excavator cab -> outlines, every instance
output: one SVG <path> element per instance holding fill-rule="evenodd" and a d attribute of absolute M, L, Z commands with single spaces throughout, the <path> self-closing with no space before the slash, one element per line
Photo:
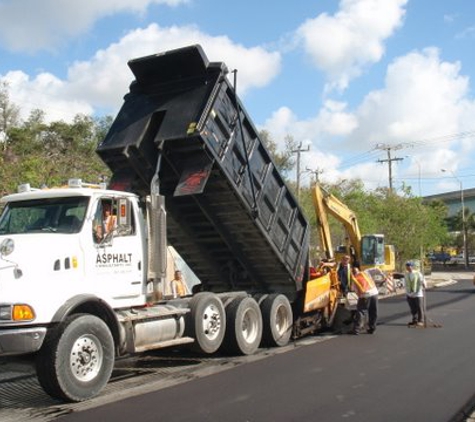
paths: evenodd
<path fill-rule="evenodd" d="M 385 251 L 384 236 L 379 234 L 363 235 L 361 241 L 361 263 L 362 267 L 381 266 L 385 264 Z"/>

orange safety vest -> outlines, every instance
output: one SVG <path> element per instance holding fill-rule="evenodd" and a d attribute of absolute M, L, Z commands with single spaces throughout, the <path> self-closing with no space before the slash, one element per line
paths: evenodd
<path fill-rule="evenodd" d="M 376 286 L 373 280 L 370 276 L 363 272 L 359 272 L 358 274 L 351 276 L 351 286 L 355 291 L 358 296 L 362 296 L 363 295 L 372 289 L 376 287 Z"/>

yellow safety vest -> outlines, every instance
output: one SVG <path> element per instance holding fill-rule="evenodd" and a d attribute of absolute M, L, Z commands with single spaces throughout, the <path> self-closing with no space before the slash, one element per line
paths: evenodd
<path fill-rule="evenodd" d="M 409 293 L 414 293 L 418 292 L 420 287 L 419 283 L 420 279 L 419 274 L 418 272 L 413 272 L 409 273 L 405 273 L 405 282 Z"/>
<path fill-rule="evenodd" d="M 173 296 L 185 296 L 186 294 L 186 288 L 185 288 L 183 280 L 179 280 L 173 279 L 170 283 Z"/>
<path fill-rule="evenodd" d="M 346 266 L 347 271 L 346 275 L 347 277 L 347 281 L 346 279 L 348 289 L 351 283 L 351 265 L 349 264 L 341 265 L 343 264 L 339 263 L 337 269 L 337 274 L 338 274 L 341 268 L 345 268 Z"/>

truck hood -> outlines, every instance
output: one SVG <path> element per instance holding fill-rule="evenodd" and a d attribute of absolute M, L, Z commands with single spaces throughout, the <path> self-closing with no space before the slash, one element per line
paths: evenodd
<path fill-rule="evenodd" d="M 80 245 L 79 236 L 73 235 L 52 233 L 53 234 L 33 234 L 0 236 L 0 244 L 7 238 L 12 239 L 14 243 L 13 252 L 7 256 L 0 256 L 0 302 L 18 301 L 19 294 L 25 302 L 31 297 L 42 296 L 46 294 L 51 295 L 52 292 L 45 292 L 43 280 L 64 277 L 64 272 L 73 267 L 73 262 L 77 262 L 77 258 L 80 254 Z"/>

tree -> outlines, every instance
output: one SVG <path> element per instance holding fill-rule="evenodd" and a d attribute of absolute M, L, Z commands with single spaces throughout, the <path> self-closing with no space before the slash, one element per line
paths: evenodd
<path fill-rule="evenodd" d="M 464 251 L 464 230 L 466 231 L 468 256 L 471 256 L 470 251 L 475 251 L 475 240 L 473 236 L 473 232 L 475 229 L 475 214 L 471 212 L 469 208 L 464 208 L 464 211 L 460 210 L 454 215 L 446 217 L 445 221 L 452 236 L 447 240 L 446 246 L 454 247 L 460 251 Z"/>
<path fill-rule="evenodd" d="M 444 223 L 447 208 L 440 204 L 423 204 L 421 198 L 412 196 L 411 190 L 406 190 L 400 195 L 391 192 L 387 189 L 378 189 L 374 191 L 365 191 L 363 183 L 359 180 L 345 180 L 333 185 L 327 185 L 326 189 L 338 198 L 356 214 L 361 234 L 369 234 L 373 233 L 384 234 L 386 243 L 395 245 L 399 265 L 407 259 L 419 258 L 422 251 L 430 250 L 439 245 L 447 238 L 447 229 Z M 346 234 L 341 224 L 333 219 L 329 219 L 333 245 L 344 244 Z M 310 188 L 303 198 L 302 204 L 313 227 L 315 227 L 314 207 L 311 198 Z M 311 242 L 319 242 L 315 233 Z"/>
<path fill-rule="evenodd" d="M 95 151 L 98 144 L 103 138 L 112 118 L 94 119 L 88 116 L 77 115 L 71 124 L 61 121 L 53 122 L 48 124 L 44 122 L 44 114 L 39 110 L 35 110 L 23 124 L 10 129 L 10 142 L 8 150 L 3 154 L 0 172 L 0 190 L 2 194 L 14 191 L 19 184 L 27 182 L 36 187 L 44 185 L 51 186 L 63 185 L 69 178 L 80 178 L 89 182 L 98 182 L 105 176 L 109 176 L 109 170 L 99 158 Z"/>
<path fill-rule="evenodd" d="M 2 150 L 5 151 L 8 147 L 10 132 L 11 129 L 19 123 L 19 119 L 20 109 L 14 104 L 10 101 L 8 89 L 8 83 L 5 81 L 0 81 L 0 142 L 2 145 Z"/>
<path fill-rule="evenodd" d="M 368 203 L 368 210 L 371 214 L 378 232 L 383 233 L 385 237 L 386 243 L 395 245 L 397 257 L 399 264 L 406 260 L 421 257 L 422 253 L 433 248 L 446 238 L 447 230 L 444 221 L 446 209 L 440 207 L 424 205 L 420 197 L 414 197 L 409 188 L 399 195 L 387 189 L 379 189 L 370 194 L 373 198 Z"/>
<path fill-rule="evenodd" d="M 266 147 L 274 162 L 276 167 L 282 174 L 286 175 L 293 169 L 295 165 L 295 161 L 293 157 L 292 150 L 296 147 L 296 143 L 293 138 L 289 134 L 285 138 L 285 146 L 284 151 L 278 151 L 277 143 L 273 140 L 269 132 L 265 130 L 259 131 L 259 136 L 261 140 Z"/>

